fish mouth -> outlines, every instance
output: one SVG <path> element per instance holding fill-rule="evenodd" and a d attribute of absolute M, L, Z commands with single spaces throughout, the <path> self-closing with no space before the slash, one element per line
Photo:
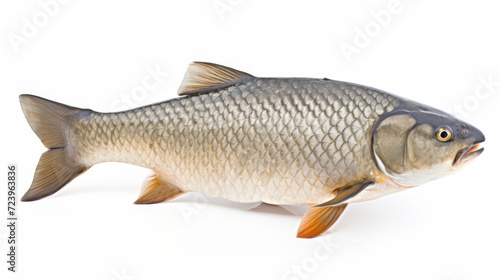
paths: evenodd
<path fill-rule="evenodd" d="M 480 143 L 484 142 L 482 141 L 478 141 L 458 151 L 456 155 L 452 165 L 455 166 L 459 166 L 464 164 L 472 159 L 473 159 L 480 155 L 484 150 L 484 148 L 478 148 L 480 147 Z"/>

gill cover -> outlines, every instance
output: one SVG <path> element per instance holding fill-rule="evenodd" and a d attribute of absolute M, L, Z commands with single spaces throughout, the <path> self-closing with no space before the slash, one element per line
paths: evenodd
<path fill-rule="evenodd" d="M 408 171 L 406 166 L 405 159 L 408 135 L 410 131 L 416 123 L 416 121 L 409 113 L 402 113 L 400 114 L 392 114 L 382 119 L 379 123 L 374 132 L 373 145 L 373 151 L 376 162 L 380 170 L 384 172 L 389 178 L 394 179 L 401 176 Z"/>

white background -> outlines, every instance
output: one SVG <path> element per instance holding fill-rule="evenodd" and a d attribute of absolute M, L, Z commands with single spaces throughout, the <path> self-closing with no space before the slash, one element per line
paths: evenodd
<path fill-rule="evenodd" d="M 48 17 L 42 1 L 3 1 L 0 7 L 1 178 L 2 182 L 0 217 L 6 216 L 6 176 L 8 163 L 18 164 L 18 197 L 28 189 L 39 157 L 45 149 L 28 125 L 19 107 L 18 94 L 33 94 L 74 106 L 102 111 L 110 111 L 162 101 L 174 97 L 189 62 L 196 60 L 219 63 L 259 76 L 326 77 L 369 85 L 446 110 L 459 106 L 465 107 L 461 116 L 481 129 L 487 137 L 485 152 L 472 164 L 456 174 L 408 191 L 395 194 L 373 201 L 350 205 L 335 226 L 320 238 L 305 240 L 294 238 L 302 215 L 291 213 L 280 207 L 265 205 L 249 210 L 253 205 L 244 205 L 194 194 L 185 195 L 172 202 L 152 205 L 132 205 L 149 170 L 125 164 L 108 163 L 95 166 L 56 194 L 37 202 L 21 203 L 18 209 L 18 273 L 8 273 L 5 261 L 7 230 L 4 218 L 0 225 L 1 279 L 284 279 L 440 279 L 444 280 L 499 279 L 500 250 L 498 161 L 500 137 L 498 119 L 500 83 L 485 89 L 480 79 L 500 81 L 500 28 L 499 6 L 492 1 L 400 1 L 390 5 L 390 0 L 338 1 L 266 1 L 261 0 L 151 1 L 70 1 L 50 7 Z M 151 88 L 141 93 L 142 81 L 158 69 L 162 73 Z M 347 56 L 340 47 L 355 46 L 357 52 Z"/>

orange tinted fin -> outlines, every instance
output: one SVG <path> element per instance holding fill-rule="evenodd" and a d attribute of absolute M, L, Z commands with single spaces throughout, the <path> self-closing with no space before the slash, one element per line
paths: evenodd
<path fill-rule="evenodd" d="M 323 207 L 314 207 L 308 210 L 304 215 L 297 232 L 297 238 L 312 238 L 317 236 L 321 234 L 330 228 L 337 220 L 346 208 L 347 204 L 342 204 L 337 206 Z"/>
<path fill-rule="evenodd" d="M 140 196 L 133 204 L 150 204 L 162 202 L 170 200 L 184 193 L 184 192 L 174 185 L 165 181 L 161 180 L 158 174 L 153 174 L 144 184 L 141 190 Z"/>
<path fill-rule="evenodd" d="M 342 203 L 354 197 L 360 193 L 366 188 L 374 183 L 373 181 L 367 180 L 355 185 L 349 186 L 339 190 L 335 197 L 331 200 L 329 201 L 316 206 L 317 207 L 334 206 Z"/>

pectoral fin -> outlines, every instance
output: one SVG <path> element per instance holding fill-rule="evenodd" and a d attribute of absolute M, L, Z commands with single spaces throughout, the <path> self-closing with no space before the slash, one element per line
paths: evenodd
<path fill-rule="evenodd" d="M 334 206 L 342 203 L 348 200 L 349 199 L 354 197 L 360 193 L 366 188 L 374 183 L 373 181 L 367 180 L 355 185 L 349 186 L 338 191 L 337 195 L 331 200 L 327 202 L 320 204 L 314 207 L 321 207 Z"/>
<path fill-rule="evenodd" d="M 174 185 L 164 181 L 158 175 L 157 173 L 152 176 L 146 181 L 141 190 L 140 196 L 133 204 L 150 204 L 162 202 L 170 200 L 184 193 L 186 193 Z"/>
<path fill-rule="evenodd" d="M 314 207 L 308 210 L 304 215 L 297 232 L 297 238 L 312 238 L 317 236 L 321 234 L 330 228 L 337 220 L 346 208 L 347 204 L 342 204 L 337 206 L 323 207 Z"/>

